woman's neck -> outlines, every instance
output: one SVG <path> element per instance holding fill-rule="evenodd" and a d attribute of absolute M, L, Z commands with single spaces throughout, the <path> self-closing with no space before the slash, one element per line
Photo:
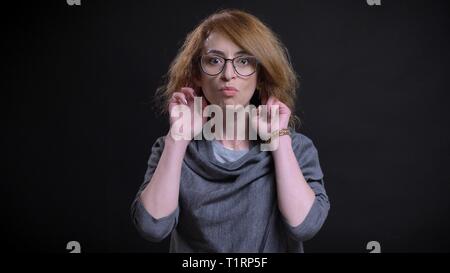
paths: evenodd
<path fill-rule="evenodd" d="M 238 124 L 236 115 L 234 118 L 233 129 L 233 137 L 229 137 L 225 138 L 225 136 L 218 140 L 221 144 L 227 148 L 235 150 L 240 150 L 249 149 L 250 147 L 249 134 L 249 130 L 248 126 L 249 124 L 248 119 L 248 115 L 245 115 L 245 127 L 244 125 L 245 133 L 245 139 L 239 138 L 238 137 Z M 224 131 L 222 132 L 227 132 L 227 125 L 226 118 L 224 118 L 223 121 L 223 127 Z"/>
<path fill-rule="evenodd" d="M 248 140 L 218 140 L 223 146 L 229 149 L 236 150 L 248 150 L 250 147 L 250 141 Z"/>

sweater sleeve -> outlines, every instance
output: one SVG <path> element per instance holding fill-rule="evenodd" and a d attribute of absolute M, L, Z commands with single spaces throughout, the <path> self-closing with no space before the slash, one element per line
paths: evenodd
<path fill-rule="evenodd" d="M 302 172 L 305 179 L 315 194 L 315 198 L 313 204 L 303 222 L 296 226 L 290 226 L 284 219 L 284 223 L 290 236 L 295 240 L 304 242 L 314 237 L 315 235 L 321 228 L 327 218 L 330 207 L 329 199 L 325 190 L 323 175 L 319 161 L 318 152 L 311 140 L 302 134 L 294 133 L 293 138 L 293 149 Z"/>
<path fill-rule="evenodd" d="M 179 210 L 178 206 L 170 215 L 158 219 L 154 218 L 145 208 L 141 200 L 140 195 L 150 181 L 158 164 L 160 158 L 164 147 L 164 137 L 159 137 L 153 145 L 147 165 L 147 169 L 144 176 L 144 180 L 138 191 L 131 206 L 131 215 L 133 223 L 140 234 L 142 236 L 146 239 L 153 242 L 159 242 L 166 238 L 173 230 L 177 224 L 178 220 Z"/>

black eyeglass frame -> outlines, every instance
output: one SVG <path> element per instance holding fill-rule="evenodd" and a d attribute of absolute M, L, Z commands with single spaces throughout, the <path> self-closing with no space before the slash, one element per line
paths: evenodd
<path fill-rule="evenodd" d="M 243 75 L 237 71 L 234 61 L 235 59 L 244 57 L 245 56 L 237 56 L 234 58 L 230 59 L 219 56 L 215 56 L 224 60 L 224 63 L 221 69 L 218 73 L 214 74 L 210 74 L 205 71 L 202 65 L 202 59 L 207 56 L 212 56 L 210 55 L 206 54 L 199 57 L 199 64 L 202 71 L 204 73 L 210 76 L 216 76 L 223 72 L 224 69 L 226 65 L 227 61 L 231 61 L 234 71 L 239 75 L 243 77 L 248 77 L 254 74 L 258 69 L 259 63 L 255 56 L 247 56 L 245 57 L 253 58 L 254 58 L 256 62 L 256 66 L 254 71 L 250 74 L 246 75 Z"/>

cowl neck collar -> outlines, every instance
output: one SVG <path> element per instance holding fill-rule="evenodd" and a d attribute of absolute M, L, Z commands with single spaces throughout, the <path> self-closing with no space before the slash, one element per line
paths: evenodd
<path fill-rule="evenodd" d="M 233 181 L 235 178 L 243 173 L 248 172 L 257 165 L 262 165 L 258 167 L 266 166 L 269 172 L 272 162 L 272 156 L 270 152 L 265 151 L 261 151 L 260 146 L 257 142 L 254 143 L 247 153 L 237 160 L 236 161 L 223 163 L 218 161 L 215 157 L 212 146 L 213 142 L 203 139 L 193 141 L 189 144 L 184 161 L 188 167 L 204 178 L 213 181 L 218 181 L 222 182 L 227 181 Z"/>

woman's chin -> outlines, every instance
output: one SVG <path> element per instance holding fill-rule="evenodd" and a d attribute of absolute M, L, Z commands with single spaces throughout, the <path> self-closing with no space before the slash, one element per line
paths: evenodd
<path fill-rule="evenodd" d="M 240 102 L 233 98 L 224 98 L 221 103 L 221 105 L 230 105 L 235 106 L 242 105 L 242 106 L 246 104 L 241 102 Z"/>

